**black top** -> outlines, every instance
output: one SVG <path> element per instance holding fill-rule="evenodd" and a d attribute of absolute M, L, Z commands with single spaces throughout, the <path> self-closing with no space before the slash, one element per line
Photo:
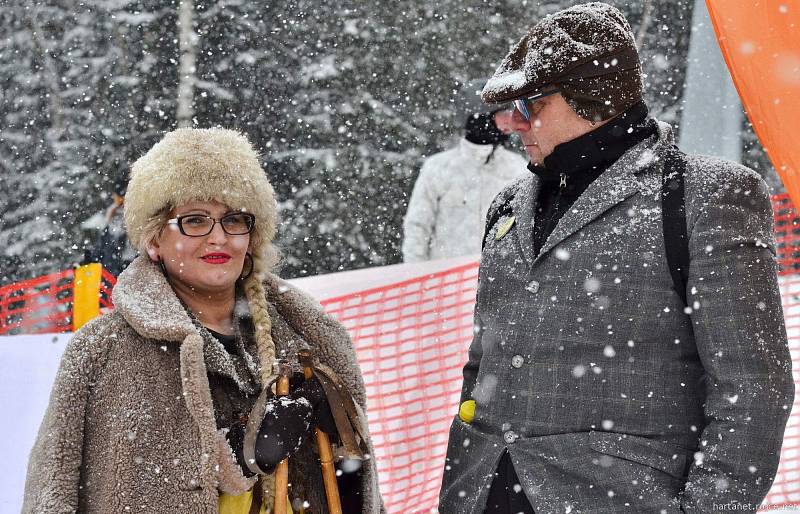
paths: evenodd
<path fill-rule="evenodd" d="M 656 121 L 648 118 L 648 110 L 644 102 L 639 102 L 613 120 L 582 136 L 557 146 L 544 160 L 544 166 L 538 166 L 529 162 L 528 169 L 539 177 L 541 184 L 537 200 L 537 207 L 534 228 L 534 250 L 537 255 L 563 215 L 592 182 L 614 163 L 629 149 L 657 132 Z"/>
<path fill-rule="evenodd" d="M 216 339 L 221 343 L 229 354 L 236 354 L 237 350 L 236 345 L 236 335 L 227 335 L 219 333 L 206 327 L 206 330 Z"/>

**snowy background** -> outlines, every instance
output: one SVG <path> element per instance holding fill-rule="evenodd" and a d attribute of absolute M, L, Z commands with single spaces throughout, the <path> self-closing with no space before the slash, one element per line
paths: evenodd
<path fill-rule="evenodd" d="M 422 159 L 455 143 L 467 114 L 478 106 L 471 83 L 489 77 L 508 49 L 540 16 L 581 2 L 509 0 L 355 2 L 211 0 L 0 0 L 0 285 L 70 267 L 80 262 L 96 236 L 83 222 L 104 211 L 111 200 L 111 184 L 167 131 L 182 125 L 236 128 L 247 134 L 259 151 L 280 203 L 279 243 L 284 255 L 282 275 L 289 278 L 399 263 L 403 215 Z M 686 122 L 697 109 L 741 111 L 735 98 L 719 95 L 711 109 L 707 98 L 687 97 L 687 77 L 695 76 L 695 90 L 713 97 L 718 90 L 709 79 L 721 69 L 706 62 L 713 52 L 691 45 L 692 37 L 703 31 L 709 44 L 707 18 L 695 8 L 702 0 L 607 0 L 624 11 L 636 35 L 645 71 L 646 99 L 653 115 L 689 132 Z M 0 490 L 0 513 L 17 511 L 24 479 L 24 461 L 34 438 L 67 334 L 35 338 L 0 338 L 0 405 L 14 416 L 1 433 L 4 478 Z M 764 175 L 777 193 L 780 184 L 744 116 L 725 116 L 722 129 L 738 133 L 740 160 Z M 692 136 L 703 148 L 711 142 Z M 695 133 L 712 135 L 695 127 Z"/>
<path fill-rule="evenodd" d="M 2 0 L 0 20 L 0 284 L 67 268 L 80 261 L 95 235 L 80 225 L 110 204 L 110 184 L 166 132 L 182 124 L 239 128 L 254 142 L 279 196 L 282 221 L 278 239 L 284 253 L 283 276 L 295 277 L 399 262 L 403 215 L 422 158 L 451 145 L 460 132 L 466 113 L 476 105 L 473 89 L 463 87 L 467 81 L 489 77 L 510 46 L 542 15 L 580 2 L 570 1 L 427 1 L 359 2 L 200 0 Z M 655 117 L 680 125 L 695 0 L 610 1 L 627 14 L 639 43 L 646 76 L 646 98 Z M 774 175 L 746 121 L 742 121 L 743 161 L 768 175 Z"/>

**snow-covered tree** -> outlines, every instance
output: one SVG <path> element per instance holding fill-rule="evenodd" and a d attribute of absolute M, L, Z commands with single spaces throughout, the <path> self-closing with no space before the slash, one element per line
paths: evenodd
<path fill-rule="evenodd" d="M 513 43 L 541 16 L 581 2 L 560 0 L 445 1 L 357 2 L 209 0 L 88 0 L 77 4 L 63 0 L 6 0 L 0 15 L 0 260 L 3 270 L 2 283 L 78 264 L 92 237 L 79 224 L 110 203 L 110 183 L 165 133 L 179 125 L 229 127 L 244 131 L 262 154 L 265 169 L 277 190 L 280 206 L 279 243 L 284 252 L 283 274 L 288 277 L 398 262 L 406 202 L 423 157 L 448 147 L 461 132 L 466 112 L 464 83 L 489 76 Z M 653 114 L 665 121 L 678 124 L 693 1 L 610 0 L 627 15 L 639 41 L 646 79 L 646 98 Z M 758 154 L 759 146 L 750 144 L 748 154 Z"/>

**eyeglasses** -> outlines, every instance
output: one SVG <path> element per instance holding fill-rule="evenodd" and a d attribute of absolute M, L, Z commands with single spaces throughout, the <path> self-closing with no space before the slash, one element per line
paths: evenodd
<path fill-rule="evenodd" d="M 211 233 L 216 223 L 220 224 L 224 232 L 229 235 L 242 235 L 250 233 L 254 229 L 255 221 L 255 215 L 248 213 L 231 213 L 223 216 L 219 220 L 206 215 L 197 214 L 181 215 L 167 221 L 167 223 L 177 225 L 182 234 L 191 237 L 200 237 L 205 236 Z"/>
<path fill-rule="evenodd" d="M 556 94 L 560 92 L 557 88 L 552 90 L 542 91 L 532 96 L 520 98 L 513 101 L 514 106 L 526 120 L 530 120 L 531 113 L 528 108 L 528 104 L 549 96 Z"/>

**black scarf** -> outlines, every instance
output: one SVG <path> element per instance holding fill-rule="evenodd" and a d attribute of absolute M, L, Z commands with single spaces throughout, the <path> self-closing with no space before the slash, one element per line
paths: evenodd
<path fill-rule="evenodd" d="M 530 163 L 527 168 L 539 177 L 541 184 L 537 200 L 537 208 L 534 226 L 534 248 L 537 255 L 563 215 L 592 182 L 614 163 L 629 149 L 657 132 L 655 120 L 648 118 L 648 110 L 644 102 L 639 102 L 613 120 L 582 136 L 556 146 L 552 153 L 544 158 L 544 166 L 538 166 Z"/>

